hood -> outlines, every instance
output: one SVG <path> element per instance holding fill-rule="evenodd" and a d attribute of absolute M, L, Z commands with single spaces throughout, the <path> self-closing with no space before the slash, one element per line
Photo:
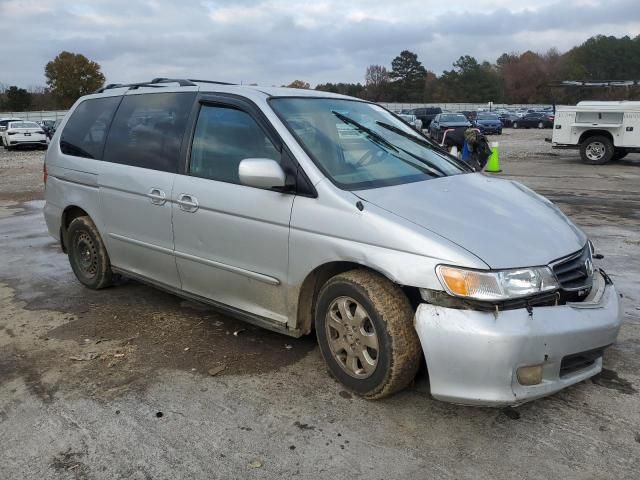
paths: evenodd
<path fill-rule="evenodd" d="M 479 173 L 458 175 L 394 186 L 353 192 L 361 198 L 442 236 L 469 251 L 485 262 L 490 268 L 497 269 L 544 265 L 577 251 L 585 245 L 587 238 L 555 205 L 526 187 L 514 181 L 492 178 Z"/>
<path fill-rule="evenodd" d="M 476 123 L 483 124 L 493 125 L 497 125 L 501 124 L 500 120 L 498 119 L 479 119 L 481 120 L 476 120 Z"/>

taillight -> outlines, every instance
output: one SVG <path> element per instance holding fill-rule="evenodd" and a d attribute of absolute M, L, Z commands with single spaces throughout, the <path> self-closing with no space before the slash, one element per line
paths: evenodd
<path fill-rule="evenodd" d="M 46 163 L 44 163 L 43 166 L 43 182 L 45 185 L 46 186 L 47 181 L 48 177 L 48 173 Z"/>

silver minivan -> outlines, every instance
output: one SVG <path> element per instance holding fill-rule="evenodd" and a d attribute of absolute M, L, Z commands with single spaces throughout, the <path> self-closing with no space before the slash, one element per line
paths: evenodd
<path fill-rule="evenodd" d="M 335 378 L 357 394 L 374 400 L 405 388 L 413 380 L 420 365 L 425 361 L 433 397 L 462 404 L 514 405 L 538 398 L 595 375 L 601 370 L 603 351 L 616 340 L 621 321 L 619 297 L 608 275 L 593 265 L 593 246 L 583 233 L 552 203 L 520 184 L 473 171 L 383 107 L 357 99 L 318 91 L 231 85 L 207 81 L 157 79 L 146 83 L 108 86 L 77 101 L 53 136 L 45 161 L 46 196 L 45 215 L 50 234 L 59 240 L 79 281 L 93 290 L 108 287 L 117 273 L 191 299 L 204 302 L 246 321 L 293 337 L 315 332 L 322 355 Z"/>

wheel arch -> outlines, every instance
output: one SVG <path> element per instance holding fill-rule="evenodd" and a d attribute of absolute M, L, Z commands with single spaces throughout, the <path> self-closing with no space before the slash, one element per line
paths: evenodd
<path fill-rule="evenodd" d="M 88 212 L 81 208 L 75 205 L 68 205 L 64 210 L 62 214 L 60 230 L 60 242 L 63 252 L 67 254 L 67 234 L 69 226 L 74 219 L 83 216 L 88 216 L 90 219 L 91 217 Z"/>
<path fill-rule="evenodd" d="M 607 138 L 614 144 L 614 139 L 612 134 L 608 130 L 598 129 L 591 129 L 584 132 L 580 135 L 578 143 L 581 144 L 589 138 L 595 136 L 603 136 Z"/>
<path fill-rule="evenodd" d="M 323 285 L 331 278 L 342 273 L 352 270 L 358 269 L 371 271 L 383 276 L 390 282 L 399 285 L 408 297 L 412 307 L 416 308 L 420 298 L 418 288 L 400 285 L 382 271 L 360 263 L 349 261 L 332 261 L 323 264 L 315 268 L 309 272 L 303 281 L 299 290 L 297 300 L 297 310 L 296 321 L 297 329 L 303 335 L 311 333 L 314 324 L 315 308 L 317 301 L 318 294 Z"/>

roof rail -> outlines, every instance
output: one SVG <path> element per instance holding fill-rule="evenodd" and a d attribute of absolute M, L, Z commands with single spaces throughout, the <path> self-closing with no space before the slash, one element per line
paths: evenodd
<path fill-rule="evenodd" d="M 230 85 L 238 85 L 233 83 L 220 81 L 209 80 L 193 79 L 187 79 L 192 82 L 207 83 L 211 84 Z"/>
<path fill-rule="evenodd" d="M 236 85 L 228 82 L 209 80 L 181 79 L 174 79 L 159 77 L 148 82 L 144 82 L 125 84 L 113 83 L 115 84 L 109 84 L 95 91 L 94 93 L 102 93 L 108 89 L 123 88 L 136 89 L 140 87 L 161 87 L 159 84 L 176 83 L 180 86 L 197 86 L 195 82 L 225 85 Z"/>

